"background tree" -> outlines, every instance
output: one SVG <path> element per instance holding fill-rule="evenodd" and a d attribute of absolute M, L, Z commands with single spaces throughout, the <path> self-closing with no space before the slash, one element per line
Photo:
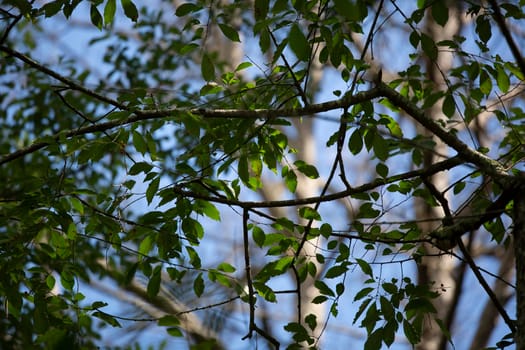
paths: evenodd
<path fill-rule="evenodd" d="M 1 246 L 2 348 L 91 348 L 99 344 L 114 346 L 101 326 L 120 326 L 138 337 L 126 340 L 141 343 L 140 335 L 161 328 L 198 348 L 232 348 L 234 338 L 244 347 L 334 348 L 358 344 L 366 349 L 415 347 L 419 349 L 480 348 L 491 346 L 524 348 L 524 282 L 514 276 L 524 276 L 523 210 L 523 85 L 525 66 L 522 54 L 524 5 L 517 2 L 397 1 L 217 1 L 137 3 L 130 1 L 17 1 L 2 2 L 0 100 L 2 111 L 0 212 Z"/>

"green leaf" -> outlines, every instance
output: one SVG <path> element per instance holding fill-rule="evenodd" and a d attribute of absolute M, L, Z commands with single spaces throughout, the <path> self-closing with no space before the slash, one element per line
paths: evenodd
<path fill-rule="evenodd" d="M 504 66 L 498 65 L 497 64 L 496 69 L 497 77 L 496 77 L 498 88 L 499 88 L 501 92 L 506 93 L 509 91 L 510 83 L 510 79 L 503 67 Z"/>
<path fill-rule="evenodd" d="M 254 286 L 258 294 L 263 297 L 266 301 L 272 302 L 276 302 L 277 300 L 276 296 L 272 289 L 265 284 L 264 283 L 254 282 Z"/>
<path fill-rule="evenodd" d="M 194 279 L 193 288 L 194 291 L 197 297 L 203 296 L 201 295 L 203 294 L 205 287 L 204 280 L 202 276 L 202 273 L 198 273 L 200 274 Z"/>
<path fill-rule="evenodd" d="M 310 314 L 305 317 L 305 322 L 309 327 L 312 330 L 316 330 L 314 329 L 318 326 L 317 325 L 316 315 L 312 314 Z"/>
<path fill-rule="evenodd" d="M 216 206 L 211 203 L 207 201 L 199 201 L 200 210 L 202 210 L 203 214 L 212 219 L 216 221 L 220 221 L 221 220 L 219 211 L 216 207 Z"/>
<path fill-rule="evenodd" d="M 379 160 L 384 161 L 388 158 L 389 154 L 389 145 L 387 140 L 383 138 L 379 132 L 376 132 L 374 136 L 373 142 L 374 152 L 375 155 Z"/>
<path fill-rule="evenodd" d="M 104 312 L 98 311 L 92 313 L 92 316 L 100 319 L 113 327 L 120 328 L 122 327 L 116 318 Z"/>
<path fill-rule="evenodd" d="M 432 16 L 436 22 L 437 23 L 443 27 L 444 27 L 447 22 L 449 17 L 448 8 L 447 4 L 445 4 L 445 1 L 441 0 L 437 0 L 432 3 Z"/>
<path fill-rule="evenodd" d="M 154 242 L 152 237 L 151 235 L 147 235 L 142 241 L 139 246 L 138 252 L 142 255 L 148 255 L 148 254 L 151 250 L 153 247 Z"/>
<path fill-rule="evenodd" d="M 354 301 L 357 301 L 367 296 L 376 289 L 373 288 L 371 287 L 367 287 L 362 289 L 357 293 L 356 294 L 354 298 Z"/>
<path fill-rule="evenodd" d="M 148 148 L 147 143 L 143 136 L 138 132 L 135 129 L 132 134 L 133 142 L 133 144 L 138 152 L 139 152 L 143 155 L 148 152 Z"/>
<path fill-rule="evenodd" d="M 360 21 L 367 17 L 368 11 L 366 2 L 360 1 L 338 0 L 334 0 L 335 9 L 337 13 L 352 22 L 354 31 L 358 33 L 362 33 L 361 28 L 356 24 Z"/>
<path fill-rule="evenodd" d="M 491 78 L 488 73 L 484 70 L 483 69 L 480 73 L 479 78 L 480 89 L 483 94 L 488 95 L 491 93 L 492 89 L 492 82 Z"/>
<path fill-rule="evenodd" d="M 161 317 L 158 321 L 158 325 L 161 326 L 178 326 L 180 323 L 179 319 L 176 317 L 172 315 L 168 315 Z"/>
<path fill-rule="evenodd" d="M 240 40 L 239 33 L 232 27 L 226 24 L 220 23 L 218 25 L 220 29 L 225 36 L 232 41 L 237 42 L 241 42 Z"/>
<path fill-rule="evenodd" d="M 160 178 L 161 177 L 157 176 L 150 182 L 146 191 L 146 197 L 148 204 L 152 204 L 151 203 L 157 192 L 159 188 L 160 182 Z"/>
<path fill-rule="evenodd" d="M 454 195 L 456 195 L 460 193 L 465 187 L 467 183 L 462 181 L 455 184 L 453 190 Z"/>
<path fill-rule="evenodd" d="M 95 5 L 93 3 L 90 7 L 90 16 L 92 24 L 96 26 L 98 29 L 102 29 L 103 25 L 103 20 L 102 16 Z"/>
<path fill-rule="evenodd" d="M 385 178 L 388 176 L 389 168 L 383 163 L 378 163 L 376 166 L 376 173 L 380 176 L 384 178 Z"/>
<path fill-rule="evenodd" d="M 146 174 L 148 174 L 151 170 L 153 167 L 152 165 L 146 162 L 137 162 L 129 169 L 128 174 L 131 175 L 136 175 L 142 172 L 143 172 Z"/>
<path fill-rule="evenodd" d="M 184 335 L 182 331 L 179 328 L 175 327 L 171 327 L 167 329 L 168 334 L 175 337 L 183 337 Z"/>
<path fill-rule="evenodd" d="M 336 286 L 336 292 L 338 296 L 340 296 L 344 293 L 345 289 L 344 283 L 338 283 Z"/>
<path fill-rule="evenodd" d="M 202 238 L 204 234 L 204 230 L 202 226 L 197 220 L 187 217 L 182 220 L 182 229 L 186 237 L 191 241 L 195 243 L 197 243 L 199 239 L 201 239 Z"/>
<path fill-rule="evenodd" d="M 423 52 L 434 62 L 437 58 L 438 54 L 438 50 L 436 45 L 432 38 L 425 34 L 426 33 L 421 33 L 420 38 Z"/>
<path fill-rule="evenodd" d="M 108 25 L 112 23 L 114 19 L 116 11 L 116 0 L 108 0 L 104 8 L 104 22 L 107 26 Z"/>
<path fill-rule="evenodd" d="M 429 299 L 425 298 L 414 298 L 409 301 L 405 307 L 405 311 L 414 310 L 418 312 L 425 313 L 437 313 L 437 311 L 434 306 Z"/>
<path fill-rule="evenodd" d="M 315 179 L 319 178 L 319 174 L 315 166 L 307 164 L 303 161 L 302 160 L 298 160 L 294 162 L 294 164 L 301 173 L 302 173 L 309 178 L 314 179 Z"/>
<path fill-rule="evenodd" d="M 157 266 L 156 266 L 149 280 L 147 287 L 147 293 L 150 298 L 154 298 L 159 293 L 161 281 L 161 266 L 159 265 Z"/>
<path fill-rule="evenodd" d="M 283 274 L 292 264 L 295 258 L 292 256 L 286 256 L 278 260 L 274 266 L 274 270 L 279 274 Z"/>
<path fill-rule="evenodd" d="M 299 27 L 296 23 L 294 23 L 289 33 L 288 38 L 288 43 L 291 49 L 299 60 L 307 62 L 310 58 L 310 46 L 306 38 Z"/>
<path fill-rule="evenodd" d="M 389 348 L 393 343 L 395 339 L 396 333 L 398 329 L 398 322 L 394 319 L 389 321 L 388 321 L 383 328 L 383 341 Z"/>
<path fill-rule="evenodd" d="M 381 212 L 373 207 L 373 204 L 370 202 L 366 202 L 361 205 L 359 209 L 358 218 L 375 218 L 380 215 Z"/>
<path fill-rule="evenodd" d="M 351 136 L 350 137 L 348 146 L 351 153 L 355 155 L 356 155 L 361 152 L 361 151 L 363 147 L 363 140 L 360 129 L 355 129 Z"/>
<path fill-rule="evenodd" d="M 454 116 L 456 108 L 454 99 L 452 95 L 453 94 L 446 94 L 442 106 L 442 110 L 445 115 L 450 118 Z"/>
<path fill-rule="evenodd" d="M 185 248 L 187 252 L 192 266 L 197 269 L 200 269 L 202 265 L 201 264 L 201 260 L 199 255 L 196 251 L 196 250 L 189 246 L 186 246 Z"/>
<path fill-rule="evenodd" d="M 238 72 L 246 69 L 253 66 L 254 65 L 250 62 L 242 62 L 236 67 L 235 72 Z"/>
<path fill-rule="evenodd" d="M 305 219 L 310 220 L 314 220 L 321 221 L 321 217 L 319 213 L 314 209 L 310 207 L 301 207 L 298 212 L 299 212 L 299 216 Z"/>
<path fill-rule="evenodd" d="M 479 37 L 480 38 L 482 42 L 487 43 L 490 39 L 492 35 L 491 29 L 491 25 L 487 17 L 483 16 L 478 16 L 476 19 L 476 33 L 478 33 Z"/>
<path fill-rule="evenodd" d="M 258 177 L 262 174 L 263 166 L 262 162 L 260 158 L 256 157 L 257 158 L 252 158 L 250 161 L 250 167 L 252 171 L 254 176 Z"/>
<path fill-rule="evenodd" d="M 418 331 L 416 329 L 409 321 L 405 320 L 403 320 L 403 330 L 406 337 L 408 341 L 412 344 L 416 344 L 420 342 L 420 335 Z"/>
<path fill-rule="evenodd" d="M 330 289 L 326 283 L 320 280 L 316 280 L 314 283 L 314 286 L 319 290 L 321 294 L 329 296 L 335 296 L 335 294 L 332 289 Z"/>
<path fill-rule="evenodd" d="M 395 294 L 399 291 L 398 290 L 397 286 L 393 283 L 386 282 L 382 284 L 382 288 L 388 293 L 391 294 Z"/>
<path fill-rule="evenodd" d="M 438 325 L 441 331 L 441 332 L 452 345 L 451 339 L 451 335 L 450 332 L 445 324 L 441 319 L 435 318 L 435 321 Z M 511 336 L 513 336 L 512 334 Z"/>
<path fill-rule="evenodd" d="M 326 275 L 325 273 L 325 278 L 332 279 L 330 278 L 335 278 L 346 273 L 348 269 L 345 265 L 336 265 L 327 270 Z"/>
<path fill-rule="evenodd" d="M 357 312 L 356 313 L 352 322 L 354 325 L 359 318 L 360 318 L 363 313 L 367 308 L 370 304 L 372 300 L 371 298 L 368 298 L 364 300 L 360 305 Z"/>
<path fill-rule="evenodd" d="M 49 290 L 52 290 L 54 288 L 56 281 L 53 275 L 52 276 L 51 274 L 46 277 L 46 284 Z"/>
<path fill-rule="evenodd" d="M 324 237 L 328 239 L 332 233 L 333 231 L 332 227 L 331 225 L 327 223 L 323 223 L 320 228 L 320 234 Z"/>
<path fill-rule="evenodd" d="M 204 54 L 202 58 L 201 65 L 201 73 L 204 80 L 209 82 L 215 80 L 215 67 L 209 55 L 205 54 Z"/>
<path fill-rule="evenodd" d="M 269 9 L 269 0 L 255 0 L 254 5 L 254 16 L 256 20 L 256 21 L 260 21 L 266 19 Z"/>
<path fill-rule="evenodd" d="M 370 334 L 375 327 L 377 323 L 380 319 L 380 315 L 375 303 L 372 303 L 368 309 L 366 313 L 364 318 L 361 323 L 361 326 L 366 328 L 367 332 Z"/>
<path fill-rule="evenodd" d="M 61 10 L 63 5 L 63 1 L 56 0 L 45 4 L 42 8 L 44 11 L 45 17 L 51 17 L 55 15 Z M 29 10 L 31 8 L 30 4 L 29 6 Z"/>
<path fill-rule="evenodd" d="M 253 226 L 252 231 L 252 236 L 254 241 L 259 247 L 263 247 L 265 242 L 265 234 L 263 230 L 257 226 Z"/>
<path fill-rule="evenodd" d="M 388 299 L 383 296 L 380 296 L 380 301 L 381 311 L 385 320 L 390 321 L 388 320 L 393 320 L 395 316 L 395 310 L 392 304 Z"/>
<path fill-rule="evenodd" d="M 283 177 L 286 186 L 291 193 L 295 193 L 297 185 L 297 177 L 294 171 L 288 168 L 288 166 L 284 166 L 281 170 L 281 176 Z"/>
<path fill-rule="evenodd" d="M 249 180 L 248 161 L 247 157 L 243 155 L 239 158 L 238 163 L 238 173 L 239 177 L 243 183 L 248 184 Z"/>
<path fill-rule="evenodd" d="M 417 49 L 419 45 L 421 38 L 418 32 L 416 31 L 412 31 L 409 37 L 409 41 L 414 48 Z"/>
<path fill-rule="evenodd" d="M 259 46 L 261 50 L 262 53 L 266 53 L 269 50 L 271 42 L 271 38 L 269 30 L 266 27 L 262 29 L 259 35 Z"/>
<path fill-rule="evenodd" d="M 230 264 L 225 262 L 223 262 L 219 264 L 217 268 L 220 272 L 221 271 L 228 273 L 232 273 L 236 271 L 236 268 Z"/>
<path fill-rule="evenodd" d="M 176 16 L 181 17 L 189 14 L 190 13 L 199 11 L 203 8 L 202 7 L 193 3 L 184 3 L 177 7 L 176 12 L 175 11 Z"/>
<path fill-rule="evenodd" d="M 84 206 L 80 200 L 78 198 L 74 197 L 70 197 L 70 199 L 69 199 L 72 206 L 79 214 L 83 215 L 84 213 Z"/>
<path fill-rule="evenodd" d="M 383 332 L 382 328 L 378 328 L 372 333 L 367 336 L 367 339 L 364 345 L 364 350 L 380 350 L 381 348 L 382 341 L 383 337 Z"/>
<path fill-rule="evenodd" d="M 361 259 L 356 259 L 356 261 L 360 267 L 363 272 L 371 277 L 373 277 L 373 272 L 371 267 L 365 260 Z"/>
<path fill-rule="evenodd" d="M 134 3 L 130 0 L 121 0 L 121 4 L 124 10 L 125 15 L 135 23 L 138 19 L 138 12 L 137 8 Z"/>
<path fill-rule="evenodd" d="M 321 304 L 327 301 L 328 299 L 329 298 L 323 295 L 317 295 L 312 301 L 313 304 Z"/>

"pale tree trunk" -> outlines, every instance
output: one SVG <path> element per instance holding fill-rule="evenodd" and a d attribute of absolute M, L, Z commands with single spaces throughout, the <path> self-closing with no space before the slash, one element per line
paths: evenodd
<path fill-rule="evenodd" d="M 451 257 L 446 255 L 439 258 L 431 256 L 423 258 L 418 267 L 418 284 L 432 284 L 435 289 L 444 291 L 439 298 L 434 301 L 435 307 L 438 312 L 437 317 L 442 320 L 446 319 L 453 301 L 454 291 L 456 287 L 456 282 L 453 277 L 455 266 L 455 260 Z M 429 12 L 426 18 L 426 32 L 436 42 L 446 39 L 450 40 L 460 31 L 460 11 L 456 2 L 451 2 L 449 9 L 449 19 L 443 28 L 432 20 Z M 437 60 L 433 62 L 427 59 L 427 77 L 435 87 L 441 90 L 446 89 L 445 77 L 452 66 L 453 57 L 451 53 L 439 52 Z M 440 345 L 444 336 L 439 326 L 429 318 L 424 325 L 421 343 L 416 346 L 416 350 L 440 350 Z M 443 208 L 430 206 L 422 199 L 416 196 L 415 201 L 416 219 L 421 220 L 443 218 L 444 214 Z M 426 151 L 422 164 L 425 168 L 447 156 L 447 146 L 438 139 L 434 138 L 436 144 L 432 151 Z M 449 180 L 443 172 L 427 180 L 439 191 L 443 191 L 449 184 Z M 436 120 L 446 120 L 447 118 L 442 111 L 442 100 L 438 102 L 429 108 L 427 114 Z M 440 221 L 429 220 L 420 222 L 420 228 L 425 235 L 440 226 Z M 441 251 L 437 248 L 425 243 L 424 248 L 427 254 L 435 254 Z M 418 125 L 418 134 L 433 137 L 429 131 Z"/>

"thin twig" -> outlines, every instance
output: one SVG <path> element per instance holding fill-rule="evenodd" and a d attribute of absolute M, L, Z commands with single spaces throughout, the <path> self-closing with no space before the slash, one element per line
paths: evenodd
<path fill-rule="evenodd" d="M 493 17 L 501 31 L 520 69 L 525 76 L 525 60 L 521 54 L 521 51 L 516 44 L 509 30 L 501 13 L 500 8 L 496 0 L 488 0 L 492 8 L 494 13 Z"/>
<path fill-rule="evenodd" d="M 461 239 L 458 240 L 458 245 L 464 257 L 478 281 L 487 294 L 494 304 L 500 314 L 511 331 L 511 332 L 515 332 L 516 328 L 515 324 L 509 316 L 486 281 L 481 274 L 477 266 L 470 255 L 463 243 Z"/>
<path fill-rule="evenodd" d="M 253 332 L 256 328 L 255 323 L 255 300 L 254 289 L 251 274 L 250 258 L 249 245 L 248 227 L 249 213 L 245 207 L 243 210 L 243 235 L 244 255 L 246 276 L 246 280 L 248 290 L 249 312 L 249 329 L 248 333 L 242 338 L 243 340 L 252 337 Z"/>
<path fill-rule="evenodd" d="M 63 83 L 71 89 L 81 92 L 100 101 L 108 104 L 118 108 L 122 110 L 129 110 L 129 108 L 115 100 L 111 99 L 92 90 L 88 89 L 84 86 L 79 84 L 73 80 L 66 77 L 54 71 L 35 61 L 30 57 L 15 50 L 9 47 L 4 45 L 0 45 L 0 50 L 22 61 L 33 68 Z"/>

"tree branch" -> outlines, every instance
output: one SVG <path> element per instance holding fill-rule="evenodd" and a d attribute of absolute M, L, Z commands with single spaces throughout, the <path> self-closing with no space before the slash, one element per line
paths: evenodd
<path fill-rule="evenodd" d="M 424 110 L 414 104 L 407 98 L 403 96 L 395 90 L 382 83 L 378 86 L 381 96 L 385 97 L 397 107 L 402 109 L 419 123 L 453 149 L 457 151 L 459 157 L 482 168 L 486 173 L 490 175 L 498 182 L 505 182 L 509 177 L 503 166 L 499 162 L 488 157 L 480 152 L 472 149 L 464 143 L 454 134 L 448 131 L 430 117 L 427 116 Z"/>
<path fill-rule="evenodd" d="M 118 108 L 122 110 L 128 110 L 128 108 L 124 105 L 115 100 L 109 98 L 85 87 L 77 83 L 71 79 L 67 78 L 53 70 L 50 69 L 33 60 L 33 59 L 28 56 L 21 53 L 9 47 L 4 45 L 0 45 L 0 51 L 4 52 L 11 56 L 15 57 L 35 69 L 63 83 L 67 86 L 72 89 L 83 93 L 100 101 L 108 104 Z"/>
<path fill-rule="evenodd" d="M 459 240 L 464 233 L 478 229 L 483 224 L 497 217 L 503 213 L 507 204 L 512 200 L 519 191 L 517 191 L 519 187 L 515 186 L 504 190 L 500 196 L 492 204 L 487 207 L 484 214 L 479 216 L 475 216 L 465 219 L 458 220 L 458 222 L 452 225 L 444 227 L 431 233 L 430 236 L 438 241 L 449 240 Z"/>
<path fill-rule="evenodd" d="M 496 0 L 488 0 L 494 12 L 493 17 L 501 31 L 520 69 L 525 76 L 525 61 L 522 55 L 521 56 L 521 51 L 515 43 L 502 15 L 500 9 Z"/>
<path fill-rule="evenodd" d="M 243 237 L 244 253 L 245 267 L 247 283 L 248 292 L 249 310 L 249 329 L 248 333 L 241 339 L 251 338 L 253 333 L 256 329 L 255 320 L 255 305 L 256 297 L 254 293 L 254 289 L 251 274 L 250 258 L 249 247 L 248 226 L 249 212 L 245 207 L 243 210 Z"/>
<path fill-rule="evenodd" d="M 242 109 L 220 109 L 198 108 L 174 108 L 158 110 L 139 110 L 131 111 L 124 106 L 119 106 L 122 110 L 126 110 L 130 112 L 131 116 L 124 119 L 100 123 L 80 128 L 62 131 L 48 137 L 57 142 L 62 138 L 71 138 L 77 136 L 100 132 L 142 121 L 171 117 L 178 115 L 185 115 L 189 114 L 199 116 L 203 118 L 231 118 L 254 119 L 270 119 L 280 117 L 303 117 L 319 113 L 342 108 L 353 105 L 379 97 L 379 89 L 372 89 L 370 90 L 340 99 L 312 105 L 303 108 L 295 109 L 258 109 L 254 110 Z M 46 141 L 38 142 L 36 141 L 31 145 L 8 154 L 0 158 L 0 165 L 4 164 L 32 153 L 44 148 L 52 143 Z M 98 98 L 99 94 L 85 92 L 89 95 Z M 92 90 L 83 89 L 87 92 Z"/>
<path fill-rule="evenodd" d="M 481 274 L 477 266 L 470 255 L 470 254 L 465 247 L 462 240 L 458 239 L 458 245 L 471 269 L 480 284 L 485 291 L 511 331 L 512 332 L 516 331 L 516 326 L 503 307 L 497 297 Z"/>
<path fill-rule="evenodd" d="M 219 197 L 213 197 L 185 190 L 180 186 L 173 186 L 174 192 L 186 197 L 201 199 L 212 202 L 251 209 L 258 208 L 286 207 L 313 204 L 319 202 L 328 202 L 371 190 L 384 185 L 411 178 L 425 176 L 429 176 L 442 171 L 451 169 L 464 163 L 459 157 L 454 157 L 444 161 L 434 164 L 427 168 L 408 172 L 386 178 L 379 178 L 368 183 L 339 192 L 322 196 L 285 200 L 256 202 L 252 201 L 244 201 Z"/>

